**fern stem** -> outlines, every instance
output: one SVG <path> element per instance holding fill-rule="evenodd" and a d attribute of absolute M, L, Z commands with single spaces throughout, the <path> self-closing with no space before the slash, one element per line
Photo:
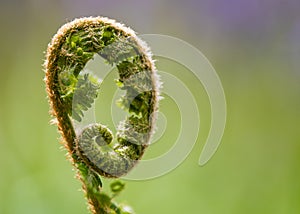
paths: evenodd
<path fill-rule="evenodd" d="M 90 17 L 77 19 L 61 27 L 53 38 L 47 49 L 45 68 L 46 75 L 45 80 L 52 114 L 57 120 L 57 124 L 70 159 L 77 172 L 77 176 L 81 182 L 92 213 L 122 213 L 121 208 L 112 202 L 110 197 L 101 192 L 101 181 L 100 176 L 117 178 L 129 172 L 142 156 L 149 143 L 152 134 L 158 107 L 159 80 L 148 48 L 135 34 L 132 30 L 110 19 L 101 17 Z M 84 116 L 84 112 L 90 108 L 97 96 L 100 85 L 91 75 L 81 73 L 87 62 L 93 58 L 94 54 L 99 54 L 109 63 L 117 67 L 119 74 L 118 86 L 126 92 L 120 105 L 129 112 L 129 116 L 120 122 L 116 136 L 105 126 L 97 123 L 88 125 L 78 134 L 75 130 L 73 121 L 80 121 Z M 118 141 L 114 146 L 110 145 L 114 138 Z"/>

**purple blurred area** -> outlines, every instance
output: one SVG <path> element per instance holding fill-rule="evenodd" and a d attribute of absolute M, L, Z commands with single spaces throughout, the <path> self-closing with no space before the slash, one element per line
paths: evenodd
<path fill-rule="evenodd" d="M 36 41 L 35 45 L 39 45 L 42 50 L 60 25 L 77 17 L 86 16 L 108 16 L 129 25 L 139 33 L 155 33 L 166 34 L 180 38 L 190 43 L 199 49 L 214 62 L 226 61 L 231 65 L 236 58 L 240 61 L 256 60 L 261 57 L 270 57 L 270 60 L 283 60 L 283 64 L 288 63 L 295 64 L 289 69 L 296 69 L 299 57 L 299 41 L 300 1 L 296 0 L 263 0 L 242 1 L 236 0 L 215 0 L 205 1 L 191 0 L 181 1 L 177 0 L 127 1 L 113 0 L 109 1 L 89 0 L 85 1 L 77 0 L 2 0 L 0 4 L 0 23 L 2 27 L 1 40 L 2 51 L 1 58 L 6 58 L 9 52 L 11 57 L 27 43 Z"/>

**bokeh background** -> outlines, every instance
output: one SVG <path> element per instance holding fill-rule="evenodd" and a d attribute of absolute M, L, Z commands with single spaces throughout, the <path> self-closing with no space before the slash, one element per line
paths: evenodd
<path fill-rule="evenodd" d="M 50 126 L 43 71 L 44 53 L 51 38 L 62 24 L 77 17 L 86 16 L 108 16 L 124 23 L 142 34 L 150 33 L 165 34 L 180 38 L 191 44 L 203 52 L 215 68 L 223 84 L 228 108 L 227 123 L 222 143 L 214 157 L 203 168 L 198 165 L 198 159 L 209 129 L 209 103 L 201 85 L 193 86 L 191 90 L 196 98 L 201 116 L 201 130 L 197 143 L 192 152 L 180 166 L 168 174 L 158 178 L 145 181 L 127 181 L 126 189 L 117 200 L 127 202 L 139 214 L 162 213 L 177 213 L 237 214 L 241 213 L 274 214 L 300 214 L 300 85 L 300 0 L 209 0 L 204 1 L 192 0 L 143 0 L 111 1 L 95 0 L 0 0 L 0 99 L 0 214 L 37 213 L 42 214 L 88 213 L 79 182 L 75 179 L 70 164 L 65 157 L 65 152 L 58 142 L 59 136 L 55 126 Z M 154 145 L 145 158 L 152 157 L 167 150 L 176 138 L 178 125 L 180 121 L 179 113 L 171 99 L 166 98 L 162 103 L 162 109 L 168 120 L 167 132 L 163 140 Z M 180 67 L 162 60 L 158 60 L 158 67 L 168 72 L 180 71 Z M 194 77 L 181 72 L 177 72 L 178 77 L 192 83 Z"/>

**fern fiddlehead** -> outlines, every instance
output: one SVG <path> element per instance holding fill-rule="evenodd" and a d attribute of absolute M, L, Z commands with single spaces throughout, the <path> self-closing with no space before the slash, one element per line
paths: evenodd
<path fill-rule="evenodd" d="M 129 172 L 141 157 L 149 143 L 152 134 L 155 121 L 155 115 L 158 105 L 159 82 L 151 55 L 146 45 L 138 39 L 132 30 L 110 19 L 101 17 L 76 19 L 60 28 L 48 46 L 45 65 L 47 91 L 53 115 L 57 120 L 58 128 L 61 133 L 71 160 L 78 172 L 78 176 L 81 181 L 93 213 L 121 213 L 120 209 L 106 196 L 100 191 L 101 185 L 100 176 L 117 178 Z M 90 74 L 81 73 L 87 63 L 96 53 L 105 59 L 108 63 L 117 67 L 119 75 L 117 82 L 118 87 L 126 92 L 120 102 L 121 107 L 129 112 L 129 116 L 120 123 L 115 137 L 108 128 L 100 123 L 90 124 L 79 131 L 75 130 L 74 125 L 75 121 L 81 121 L 84 114 L 92 105 L 101 87 L 101 83 Z"/>

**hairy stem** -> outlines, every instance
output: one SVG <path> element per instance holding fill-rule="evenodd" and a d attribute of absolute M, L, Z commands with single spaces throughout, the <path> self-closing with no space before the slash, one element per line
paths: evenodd
<path fill-rule="evenodd" d="M 101 192 L 101 181 L 100 176 L 115 178 L 119 177 L 129 172 L 141 158 L 150 141 L 153 131 L 158 105 L 158 96 L 159 82 L 151 55 L 146 45 L 138 39 L 132 30 L 108 18 L 96 17 L 78 19 L 66 24 L 60 28 L 48 46 L 45 65 L 47 91 L 53 116 L 57 119 L 58 128 L 63 138 L 64 144 L 68 152 L 70 159 L 77 171 L 77 175 L 81 182 L 90 206 L 90 210 L 94 213 L 122 213 L 122 209 L 112 202 L 110 197 Z M 117 86 L 126 92 L 119 103 L 120 107 L 126 110 L 129 115 L 119 124 L 117 133 L 115 135 L 105 126 L 99 123 L 90 124 L 79 131 L 75 129 L 74 124 L 81 121 L 86 111 L 90 109 L 101 88 L 101 84 L 93 75 L 81 73 L 88 61 L 92 59 L 95 54 L 99 54 L 110 64 L 117 67 L 119 74 Z"/>

